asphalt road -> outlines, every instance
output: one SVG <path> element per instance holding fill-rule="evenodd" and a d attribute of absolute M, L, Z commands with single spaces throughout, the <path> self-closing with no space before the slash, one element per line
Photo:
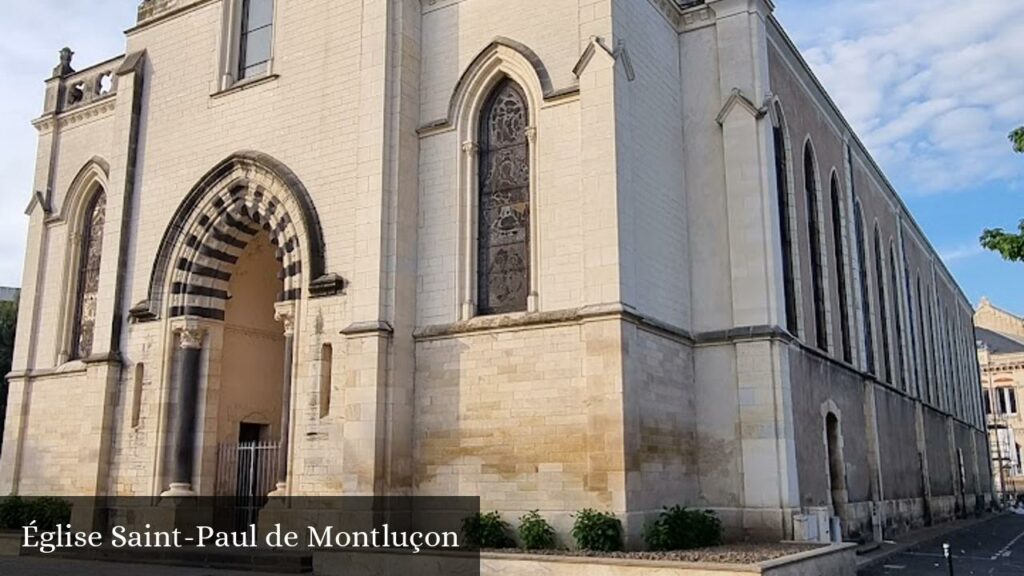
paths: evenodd
<path fill-rule="evenodd" d="M 859 572 L 860 576 L 947 576 L 948 570 L 942 547 L 943 542 L 949 542 L 954 558 L 954 576 L 1024 576 L 1024 515 L 1006 515 L 922 544 L 889 558 L 871 569 Z"/>

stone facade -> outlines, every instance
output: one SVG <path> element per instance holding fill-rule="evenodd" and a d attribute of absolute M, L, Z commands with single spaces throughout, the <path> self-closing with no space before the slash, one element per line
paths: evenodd
<path fill-rule="evenodd" d="M 1024 319 L 994 306 L 987 298 L 982 300 L 975 313 L 976 335 L 986 418 L 988 426 L 992 469 L 997 490 L 1007 495 L 1016 495 L 1024 491 L 1024 472 L 1021 459 L 1021 446 L 1024 442 L 1024 406 L 1017 405 L 1024 393 Z"/>
<path fill-rule="evenodd" d="M 775 20 L 768 0 L 711 0 L 689 7 L 657 0 L 415 0 L 274 2 L 272 56 L 263 75 L 235 82 L 239 9 L 236 0 L 145 0 L 123 56 L 75 73 L 68 53 L 47 84 L 34 189 L 23 295 L 0 480 L 3 493 L 152 495 L 218 493 L 218 447 L 258 430 L 283 444 L 277 491 L 289 494 L 470 494 L 510 518 L 539 508 L 565 536 L 576 509 L 608 509 L 623 518 L 631 545 L 660 507 L 677 503 L 714 509 L 732 536 L 773 539 L 812 536 L 811 520 L 839 515 L 847 538 L 876 538 L 985 507 L 991 491 L 980 395 L 971 350 L 971 307 L 907 211 Z M 515 81 L 527 104 L 529 224 L 528 296 L 521 312 L 478 315 L 477 201 L 480 178 L 478 119 L 494 85 Z M 82 212 L 98 189 L 106 193 L 106 221 L 92 356 L 74 359 L 66 352 L 75 315 Z M 874 232 L 884 241 L 880 269 L 857 249 L 856 228 Z M 251 396 L 237 375 L 270 373 L 282 366 L 278 401 L 261 378 Z M 802 161 L 809 141 L 819 199 L 809 205 Z M 787 235 L 780 230 L 779 179 L 790 198 Z M 270 243 L 277 262 L 253 255 L 255 238 Z M 787 323 L 788 300 L 795 302 L 796 324 Z"/>

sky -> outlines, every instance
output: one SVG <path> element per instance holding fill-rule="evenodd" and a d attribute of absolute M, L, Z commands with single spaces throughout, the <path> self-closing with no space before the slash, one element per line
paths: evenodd
<path fill-rule="evenodd" d="M 776 0 L 776 14 L 834 100 L 886 173 L 972 303 L 987 295 L 996 306 L 1024 315 L 1024 263 L 1009 263 L 978 247 L 979 232 L 992 226 L 1013 229 L 1024 216 L 1024 155 L 1014 155 L 1006 135 L 1024 119 L 1024 0 Z M 44 80 L 57 62 L 57 51 L 66 44 L 76 52 L 74 63 L 80 68 L 124 52 L 123 31 L 133 24 L 137 0 L 0 0 L 0 77 L 7 88 L 0 93 L 0 285 L 20 286 L 27 226 L 25 211 L 32 190 L 37 136 L 29 121 L 41 113 Z"/>

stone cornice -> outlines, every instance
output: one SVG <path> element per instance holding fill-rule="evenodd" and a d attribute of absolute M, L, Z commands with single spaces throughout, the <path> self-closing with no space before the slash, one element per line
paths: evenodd
<path fill-rule="evenodd" d="M 56 126 L 65 129 L 87 124 L 95 120 L 101 119 L 111 115 L 116 108 L 116 98 L 113 94 L 83 107 L 57 115 L 50 114 L 32 121 L 32 125 L 41 133 L 49 132 Z"/>

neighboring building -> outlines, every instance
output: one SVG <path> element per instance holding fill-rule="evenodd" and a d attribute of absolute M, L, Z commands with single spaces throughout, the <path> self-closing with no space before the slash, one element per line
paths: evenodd
<path fill-rule="evenodd" d="M 1024 472 L 1021 459 L 1021 446 L 1024 442 L 1024 405 L 1017 405 L 1024 392 L 1024 319 L 993 306 L 989 300 L 983 298 L 975 314 L 975 328 L 982 385 L 984 390 L 984 406 L 989 430 L 993 473 L 998 492 L 1014 494 L 1024 492 Z"/>
<path fill-rule="evenodd" d="M 0 287 L 0 302 L 15 302 L 18 300 L 20 293 L 20 289 L 16 288 L 8 287 Z"/>
<path fill-rule="evenodd" d="M 732 537 L 773 539 L 816 536 L 838 515 L 846 538 L 877 538 L 986 508 L 991 497 L 991 477 L 972 336 L 972 308 L 908 211 L 775 20 L 768 0 L 430 0 L 145 0 L 124 55 L 75 72 L 68 50 L 46 84 L 45 113 L 34 122 L 40 137 L 6 445 L 0 464 L 0 494 L 230 495 L 242 489 L 234 455 L 258 442 L 280 443 L 279 461 L 266 459 L 278 494 L 476 494 L 510 519 L 537 508 L 565 535 L 575 510 L 608 509 L 622 517 L 631 545 L 662 506 L 678 503 L 717 510 Z"/>

